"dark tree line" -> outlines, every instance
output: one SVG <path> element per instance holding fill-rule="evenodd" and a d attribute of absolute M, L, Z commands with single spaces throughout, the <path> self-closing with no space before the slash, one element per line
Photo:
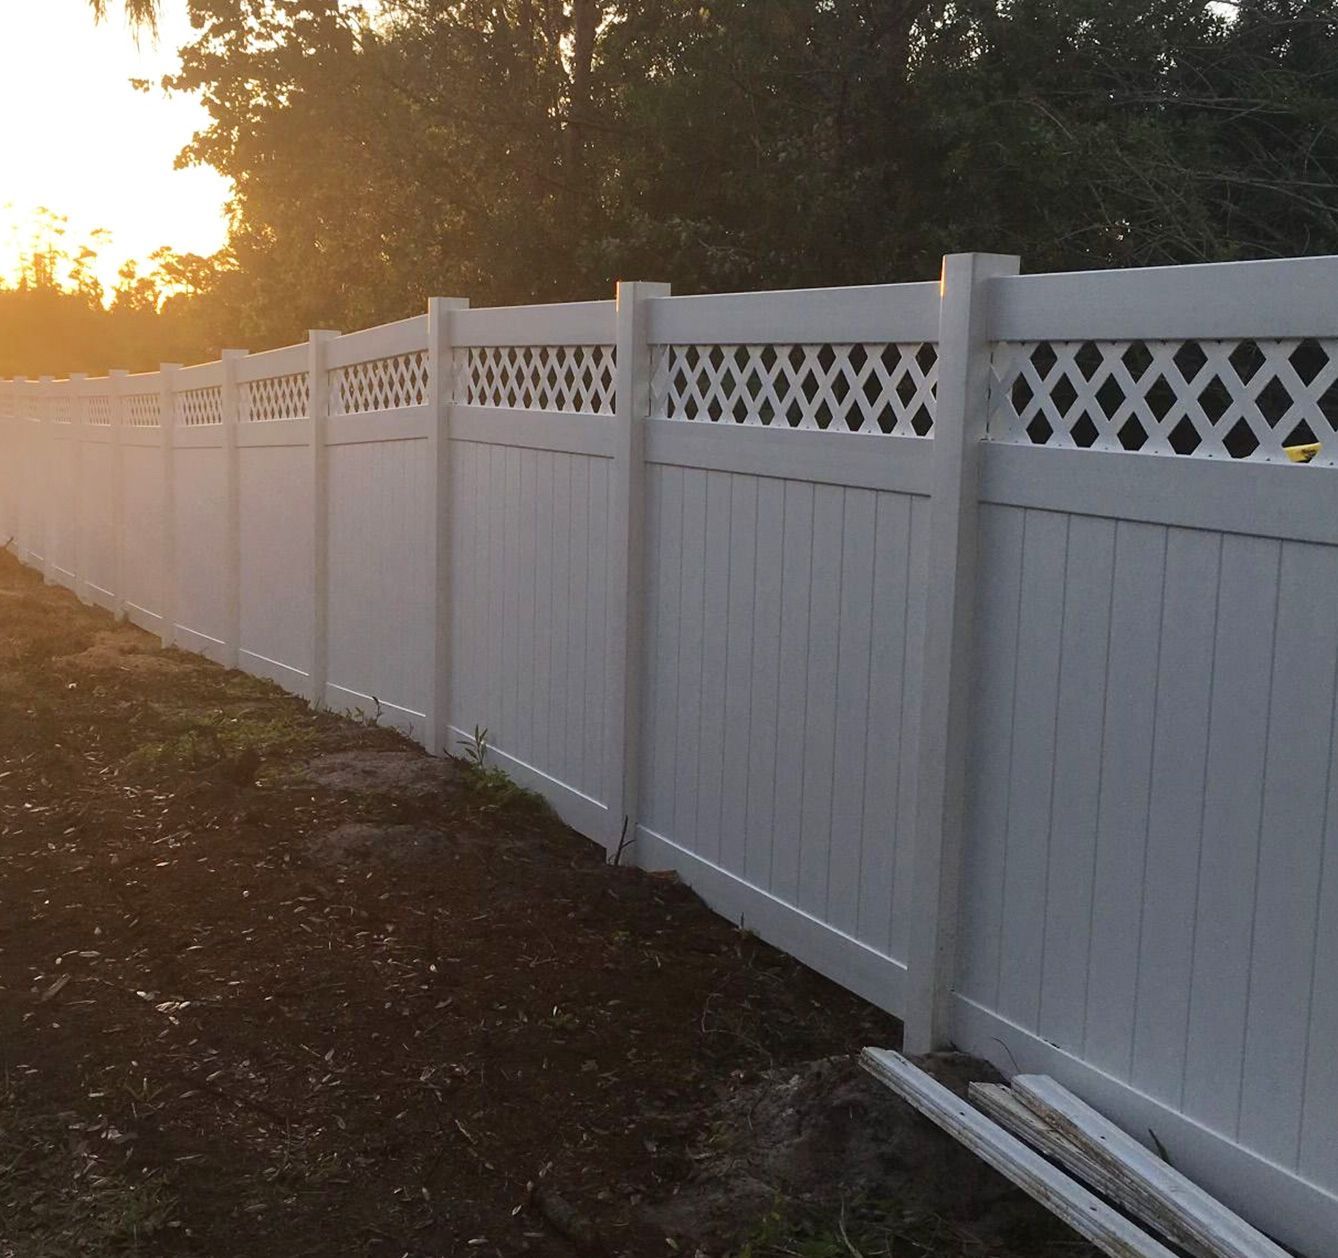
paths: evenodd
<path fill-rule="evenodd" d="M 201 92 L 212 120 L 182 158 L 216 167 L 235 182 L 230 246 L 173 311 L 174 335 L 206 353 L 226 341 L 255 348 L 300 338 L 309 326 L 357 327 L 419 311 L 429 294 L 467 295 L 477 304 L 605 296 L 616 277 L 669 279 L 679 292 L 932 278 L 941 253 L 969 248 L 1021 253 L 1027 270 L 1091 268 L 1338 251 L 1338 0 L 958 0 L 385 0 L 375 20 L 336 0 L 190 0 L 196 31 L 171 86 Z"/>

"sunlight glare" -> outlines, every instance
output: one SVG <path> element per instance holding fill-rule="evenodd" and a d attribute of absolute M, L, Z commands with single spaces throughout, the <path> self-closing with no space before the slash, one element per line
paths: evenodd
<path fill-rule="evenodd" d="M 227 228 L 222 208 L 230 190 L 227 180 L 210 169 L 174 170 L 175 155 L 208 118 L 197 100 L 164 94 L 158 83 L 175 66 L 177 49 L 192 36 L 184 0 L 164 0 L 160 34 L 156 42 L 146 33 L 137 40 L 125 25 L 119 2 L 113 0 L 108 21 L 95 27 L 87 0 L 0 0 L 0 27 L 7 38 L 0 85 L 0 281 L 12 281 L 21 258 L 42 234 L 41 209 L 69 219 L 60 245 L 72 253 L 92 242 L 100 255 L 94 271 L 109 291 L 124 260 L 142 261 L 162 245 L 180 252 L 212 253 L 224 243 Z M 147 94 L 131 86 L 132 77 L 150 81 Z"/>

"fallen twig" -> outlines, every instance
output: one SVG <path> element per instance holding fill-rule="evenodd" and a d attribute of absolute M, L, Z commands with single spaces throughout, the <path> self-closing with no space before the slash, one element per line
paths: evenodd
<path fill-rule="evenodd" d="M 291 1125 L 291 1120 L 281 1112 L 261 1101 L 242 1095 L 232 1093 L 216 1085 L 182 1071 L 174 1071 L 174 1076 L 191 1087 L 226 1101 L 238 1108 L 250 1109 L 286 1126 Z"/>

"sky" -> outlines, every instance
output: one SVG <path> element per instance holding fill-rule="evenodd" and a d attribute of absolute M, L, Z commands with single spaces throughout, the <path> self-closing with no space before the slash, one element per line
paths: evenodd
<path fill-rule="evenodd" d="M 143 259 L 163 244 L 182 252 L 211 253 L 225 242 L 223 207 L 229 192 L 228 182 L 210 169 L 174 170 L 174 157 L 207 118 L 197 100 L 165 94 L 157 84 L 175 65 L 175 50 L 191 38 L 185 0 L 164 0 L 158 42 L 146 33 L 137 41 L 125 24 L 119 0 L 112 0 L 108 20 L 95 27 L 87 0 L 0 0 L 0 28 L 6 36 L 0 59 L 0 278 L 11 278 L 20 255 L 29 248 L 39 206 L 69 218 L 65 244 L 74 250 L 101 227 L 111 238 L 99 246 L 98 275 L 109 289 L 123 260 Z M 154 86 L 148 95 L 130 87 L 130 78 L 148 78 Z"/>

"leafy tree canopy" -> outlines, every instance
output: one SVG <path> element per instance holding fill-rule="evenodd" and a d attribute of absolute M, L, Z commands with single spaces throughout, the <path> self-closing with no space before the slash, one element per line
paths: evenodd
<path fill-rule="evenodd" d="M 204 350 L 225 339 L 257 348 L 301 338 L 311 325 L 353 328 L 419 311 L 429 293 L 468 295 L 476 304 L 605 296 L 618 275 L 669 279 L 679 291 L 890 281 L 934 276 L 941 253 L 969 248 L 1019 252 L 1031 271 L 1338 252 L 1338 0 L 851 0 L 387 0 L 368 8 L 335 0 L 188 0 L 195 34 L 168 86 L 200 93 L 211 119 L 180 160 L 213 166 L 233 180 L 232 231 L 225 255 L 197 266 L 173 319 Z M 129 0 L 141 21 L 153 11 L 149 0 Z"/>

